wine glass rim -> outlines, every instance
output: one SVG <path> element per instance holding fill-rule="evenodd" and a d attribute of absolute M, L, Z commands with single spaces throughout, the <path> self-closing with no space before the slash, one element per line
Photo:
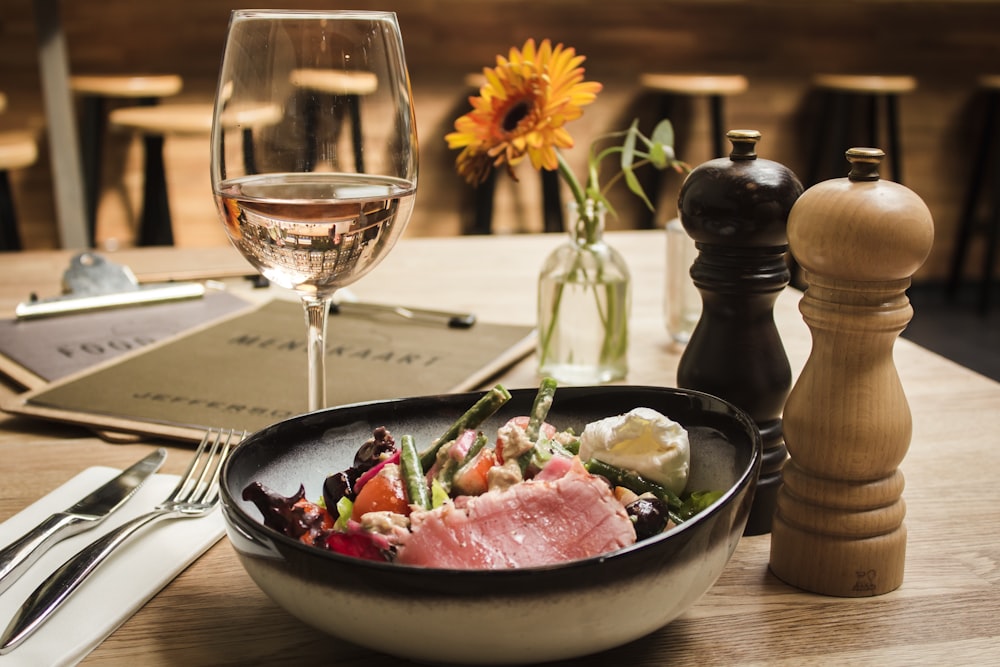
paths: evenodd
<path fill-rule="evenodd" d="M 282 9 L 238 9 L 232 11 L 233 18 L 246 18 L 319 18 L 323 17 L 332 18 L 359 18 L 373 20 L 390 18 L 395 19 L 396 13 L 392 11 L 372 10 L 339 9 L 321 10 Z"/>

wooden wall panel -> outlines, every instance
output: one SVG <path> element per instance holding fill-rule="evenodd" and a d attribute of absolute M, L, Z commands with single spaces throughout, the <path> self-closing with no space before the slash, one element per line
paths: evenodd
<path fill-rule="evenodd" d="M 652 126 L 655 102 L 635 85 L 640 71 L 744 72 L 751 80 L 751 90 L 729 102 L 728 126 L 758 128 L 764 135 L 759 154 L 784 163 L 801 175 L 806 168 L 815 108 L 808 77 L 817 72 L 911 73 L 919 77 L 920 89 L 902 100 L 905 182 L 926 200 L 936 220 L 937 238 L 933 255 L 919 275 L 933 280 L 945 273 L 975 138 L 973 131 L 978 109 L 973 87 L 977 74 L 1000 71 L 1000 2 L 884 1 L 621 0 L 611 3 L 592 0 L 354 0 L 349 7 L 389 9 L 399 13 L 414 87 L 421 141 L 421 187 L 410 234 L 456 234 L 469 214 L 470 190 L 456 178 L 443 136 L 464 104 L 463 75 L 492 63 L 496 55 L 530 36 L 565 42 L 587 56 L 588 77 L 604 82 L 606 91 L 571 130 L 581 146 L 599 132 L 622 128 L 635 116 Z M 182 101 L 211 99 L 228 12 L 237 6 L 336 7 L 330 0 L 274 0 L 262 3 L 227 0 L 182 0 L 153 3 L 130 0 L 64 0 L 62 9 L 74 72 L 178 72 L 186 78 Z M 45 139 L 31 0 L 4 0 L 0 13 L 0 87 L 11 98 L 7 113 L 0 117 L 0 130 L 29 127 Z M 168 143 L 168 172 L 181 244 L 222 243 L 207 183 L 207 139 L 189 138 Z M 127 136 L 112 136 L 101 209 L 101 237 L 110 243 L 129 244 L 140 179 L 137 147 Z M 48 165 L 44 156 L 35 167 L 14 177 L 27 246 L 48 247 L 56 243 Z M 519 184 L 500 183 L 496 227 L 503 232 L 540 228 L 537 178 L 524 169 Z M 681 157 L 696 164 L 710 157 L 700 102 L 673 120 L 691 137 L 682 146 Z M 623 217 L 611 226 L 631 226 L 644 213 L 626 196 L 619 196 Z M 669 180 L 660 221 L 675 213 L 676 177 Z M 570 156 L 578 165 L 582 148 Z"/>

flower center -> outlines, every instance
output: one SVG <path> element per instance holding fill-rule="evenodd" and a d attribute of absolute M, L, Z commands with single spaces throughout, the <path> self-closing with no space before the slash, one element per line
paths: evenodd
<path fill-rule="evenodd" d="M 501 128 L 504 132 L 509 133 L 516 130 L 521 121 L 530 114 L 531 106 L 530 101 L 522 100 L 512 106 L 503 117 L 501 121 Z"/>

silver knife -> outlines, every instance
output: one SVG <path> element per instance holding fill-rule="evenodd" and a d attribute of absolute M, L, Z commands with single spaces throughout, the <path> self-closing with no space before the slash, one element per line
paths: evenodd
<path fill-rule="evenodd" d="M 52 545 L 68 537 L 95 527 L 127 501 L 148 477 L 157 471 L 165 460 L 167 453 L 164 448 L 158 448 L 108 482 L 65 510 L 51 515 L 26 534 L 0 551 L 0 595 L 8 588 Z"/>

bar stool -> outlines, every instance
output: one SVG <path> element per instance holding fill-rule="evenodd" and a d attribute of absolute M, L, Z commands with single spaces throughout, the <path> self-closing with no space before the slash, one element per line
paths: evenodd
<path fill-rule="evenodd" d="M 978 141 L 975 160 L 961 215 L 956 243 L 951 260 L 947 289 L 948 297 L 954 298 L 961 284 L 966 257 L 972 237 L 978 233 L 985 234 L 986 238 L 978 303 L 979 312 L 985 315 L 989 309 L 998 242 L 1000 238 L 1000 160 L 997 155 L 1000 150 L 1000 128 L 996 125 L 1000 117 L 1000 75 L 985 75 L 978 78 L 978 88 L 983 98 L 985 115 Z M 981 207 L 985 209 L 986 217 L 980 216 Z"/>
<path fill-rule="evenodd" d="M 917 82 L 913 76 L 821 74 L 813 77 L 812 84 L 821 94 L 821 108 L 806 186 L 812 185 L 828 177 L 846 176 L 845 150 L 853 146 L 883 147 L 882 136 L 887 138 L 887 157 L 891 167 L 892 180 L 902 183 L 902 156 L 899 126 L 898 97 L 916 90 Z M 885 133 L 880 132 L 879 107 L 884 109 Z M 858 121 L 859 106 L 864 120 Z"/>
<path fill-rule="evenodd" d="M 136 242 L 139 246 L 157 245 L 173 245 L 174 240 L 163 152 L 165 139 L 169 136 L 210 136 L 214 109 L 214 103 L 194 104 L 123 107 L 110 112 L 109 123 L 116 129 L 129 131 L 142 136 L 145 150 L 142 210 Z M 244 142 L 250 143 L 249 134 L 254 127 L 275 122 L 280 118 L 280 109 L 274 106 L 263 106 L 242 110 L 227 110 L 225 121 L 227 126 L 243 128 Z M 206 145 L 206 157 L 210 151 Z M 246 159 L 253 160 L 249 154 Z"/>
<path fill-rule="evenodd" d="M 314 132 L 322 117 L 322 96 L 343 97 L 347 100 L 351 127 L 355 169 L 359 174 L 364 172 L 363 142 L 360 110 L 361 98 L 374 92 L 378 84 L 377 77 L 371 72 L 305 68 L 294 70 L 290 76 L 292 85 L 300 89 L 318 94 L 306 95 L 304 101 L 305 132 L 308 136 Z M 310 171 L 316 163 L 316 143 L 307 140 L 304 146 L 307 152 L 305 156 L 305 168 Z M 343 119 L 334 119 L 337 123 Z"/>
<path fill-rule="evenodd" d="M 22 244 L 9 176 L 9 170 L 25 168 L 34 164 L 37 158 L 37 145 L 35 140 L 26 134 L 16 133 L 0 134 L 0 251 L 13 251 L 22 249 Z"/>
<path fill-rule="evenodd" d="M 683 100 L 689 101 L 693 98 L 707 98 L 710 117 L 709 121 L 712 158 L 723 157 L 727 152 L 725 138 L 727 130 L 725 119 L 725 99 L 745 92 L 749 85 L 746 77 L 739 74 L 654 73 L 642 73 L 639 78 L 639 85 L 659 98 L 660 112 L 659 119 L 667 118 L 676 124 L 675 119 Z M 650 200 L 656 203 L 659 199 L 663 179 L 657 178 L 649 189 Z M 655 216 L 650 216 L 646 226 L 650 228 L 655 227 Z"/>
<path fill-rule="evenodd" d="M 86 215 L 90 245 L 95 246 L 98 203 L 100 199 L 103 145 L 109 107 L 113 100 L 139 106 L 152 106 L 158 104 L 161 99 L 179 94 L 183 86 L 182 77 L 172 74 L 159 75 L 75 75 L 70 78 L 70 88 L 79 96 L 81 104 L 80 136 L 81 154 L 87 211 Z"/>
<path fill-rule="evenodd" d="M 561 195 L 559 175 L 557 171 L 541 169 L 539 173 L 541 185 L 543 225 L 544 232 L 560 232 L 564 230 L 563 206 Z M 493 232 L 492 228 L 497 170 L 491 169 L 485 181 L 479 184 L 474 190 L 473 223 L 465 232 L 474 235 L 487 235 Z M 471 73 L 465 77 L 465 84 L 470 90 L 478 92 L 486 81 L 483 73 Z"/>

